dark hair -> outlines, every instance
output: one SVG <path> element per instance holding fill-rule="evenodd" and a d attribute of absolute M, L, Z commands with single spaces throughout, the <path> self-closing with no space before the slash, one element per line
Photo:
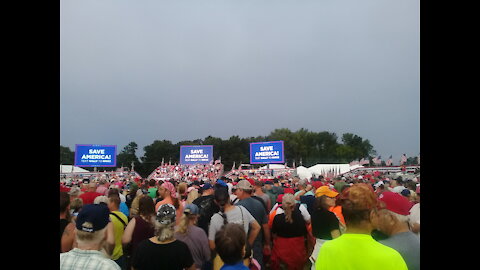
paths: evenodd
<path fill-rule="evenodd" d="M 60 192 L 60 213 L 61 213 L 65 212 L 70 203 L 70 195 L 66 192 Z"/>
<path fill-rule="evenodd" d="M 317 197 L 315 198 L 314 205 L 314 209 L 324 209 L 328 210 L 329 206 L 325 204 L 327 197 L 326 195 L 321 195 L 323 196 Z"/>
<path fill-rule="evenodd" d="M 154 185 L 155 187 L 156 181 L 154 179 L 150 179 L 148 183 L 148 185 L 153 187 Z"/>
<path fill-rule="evenodd" d="M 119 196 L 120 193 L 118 189 L 114 188 L 112 188 L 108 190 L 108 192 L 107 196 L 110 197 L 111 195 L 115 195 Z"/>
<path fill-rule="evenodd" d="M 142 196 L 141 196 L 139 200 L 139 207 L 138 214 L 141 215 L 147 216 L 155 214 L 155 206 L 153 201 L 152 198 L 146 195 Z"/>
<path fill-rule="evenodd" d="M 226 215 L 224 212 L 224 208 L 226 204 L 230 202 L 230 197 L 228 191 L 228 189 L 223 187 L 218 187 L 220 188 L 215 188 L 214 193 L 214 199 L 218 205 L 220 209 L 220 214 L 222 217 L 224 221 L 224 225 L 226 225 L 228 223 Z"/>
<path fill-rule="evenodd" d="M 235 264 L 243 260 L 243 249 L 246 243 L 246 234 L 242 226 L 238 224 L 234 223 L 230 223 L 223 226 L 215 235 L 215 243 L 216 249 L 220 257 L 224 262 L 226 264 Z"/>

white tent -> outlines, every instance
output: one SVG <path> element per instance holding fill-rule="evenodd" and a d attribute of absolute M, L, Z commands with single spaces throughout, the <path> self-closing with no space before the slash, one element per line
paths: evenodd
<path fill-rule="evenodd" d="M 66 174 L 68 173 L 72 173 L 72 167 L 73 169 L 73 173 L 80 173 L 89 172 L 88 170 L 82 169 L 82 168 L 71 165 L 60 165 L 60 173 Z"/>
<path fill-rule="evenodd" d="M 309 170 L 309 169 L 303 166 L 300 166 L 296 168 L 296 172 L 299 178 L 302 179 L 310 179 L 312 177 L 312 173 Z"/>
<path fill-rule="evenodd" d="M 299 178 L 302 179 L 310 179 L 313 175 L 313 177 L 321 175 L 325 176 L 329 173 L 336 175 L 343 174 L 352 170 L 364 166 L 358 165 L 351 166 L 348 164 L 318 164 L 308 168 L 301 166 L 297 167 L 296 172 Z"/>

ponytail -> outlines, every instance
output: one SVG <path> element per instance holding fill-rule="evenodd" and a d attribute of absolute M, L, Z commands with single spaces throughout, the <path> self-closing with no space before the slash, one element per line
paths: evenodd
<path fill-rule="evenodd" d="M 287 223 L 293 223 L 292 213 L 296 205 L 296 203 L 293 194 L 285 194 L 282 199 L 282 207 L 285 213 L 285 219 Z"/>

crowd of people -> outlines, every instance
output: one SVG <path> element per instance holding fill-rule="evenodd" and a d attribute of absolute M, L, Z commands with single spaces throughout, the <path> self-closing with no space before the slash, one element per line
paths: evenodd
<path fill-rule="evenodd" d="M 216 163 L 206 164 L 183 165 L 179 164 L 163 163 L 153 171 L 147 179 L 152 179 L 166 181 L 164 180 L 169 180 L 189 182 L 197 180 L 204 180 L 217 179 L 222 175 L 224 167 L 222 163 L 218 161 L 214 162 Z"/>
<path fill-rule="evenodd" d="M 331 177 L 316 176 L 309 179 L 300 179 L 292 174 L 274 176 L 265 174 L 245 173 L 228 174 L 229 177 L 216 175 L 214 164 L 209 167 L 202 166 L 208 175 L 202 174 L 200 167 L 190 168 L 179 166 L 167 165 L 154 172 L 151 178 L 91 179 L 60 185 L 60 269 L 115 269 L 119 270 L 170 269 L 293 269 L 420 269 L 420 175 L 407 178 L 380 173 L 352 173 Z M 170 173 L 181 173 L 180 177 L 163 177 Z"/>

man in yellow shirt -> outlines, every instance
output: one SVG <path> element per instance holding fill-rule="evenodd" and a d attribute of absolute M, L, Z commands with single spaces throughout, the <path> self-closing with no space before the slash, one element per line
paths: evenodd
<path fill-rule="evenodd" d="M 123 213 L 119 211 L 120 198 L 117 194 L 113 194 L 108 197 L 108 207 L 110 211 L 110 219 L 113 224 L 114 228 L 115 246 L 111 258 L 113 260 L 120 266 L 122 270 L 125 270 L 126 266 L 125 256 L 123 256 L 122 239 L 123 234 L 125 228 L 128 223 L 128 218 Z"/>
<path fill-rule="evenodd" d="M 407 270 L 407 266 L 401 255 L 397 251 L 374 240 L 370 234 L 373 229 L 371 218 L 374 217 L 377 205 L 377 198 L 373 191 L 367 184 L 360 183 L 354 185 L 343 192 L 340 198 L 347 229 L 344 234 L 337 238 L 324 243 L 319 252 L 315 264 L 315 270 L 322 270 L 338 269 L 347 270 L 352 269 L 359 270 L 382 270 L 386 269 L 393 270 Z"/>

